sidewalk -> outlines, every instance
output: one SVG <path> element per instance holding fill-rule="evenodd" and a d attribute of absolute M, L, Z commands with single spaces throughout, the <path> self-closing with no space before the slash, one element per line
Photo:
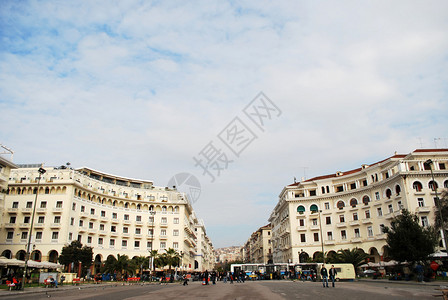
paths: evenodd
<path fill-rule="evenodd" d="M 423 282 L 419 282 L 411 280 L 410 281 L 402 280 L 395 280 L 381 279 L 361 278 L 357 278 L 359 279 L 355 279 L 355 281 L 362 282 L 386 283 L 399 284 L 409 285 L 420 286 L 425 286 L 448 287 L 448 281 L 439 281 Z"/>
<path fill-rule="evenodd" d="M 8 297 L 16 295 L 37 294 L 46 294 L 57 293 L 63 291 L 81 289 L 95 288 L 102 287 L 106 287 L 120 285 L 144 285 L 159 284 L 154 282 L 153 283 L 147 282 L 131 283 L 125 282 L 115 281 L 113 282 L 104 282 L 99 284 L 89 283 L 74 285 L 67 283 L 63 285 L 59 285 L 58 288 L 50 288 L 42 286 L 34 287 L 25 287 L 25 290 L 13 290 L 9 291 L 8 289 L 0 289 L 0 297 Z"/>

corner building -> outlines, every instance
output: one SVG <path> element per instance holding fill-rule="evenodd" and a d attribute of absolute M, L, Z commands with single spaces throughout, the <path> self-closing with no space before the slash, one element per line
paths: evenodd
<path fill-rule="evenodd" d="M 389 226 L 392 218 L 400 214 L 403 208 L 417 214 L 422 225 L 427 226 L 434 223 L 435 202 L 436 194 L 440 197 L 442 191 L 448 189 L 448 149 L 419 149 L 409 154 L 397 154 L 382 161 L 369 165 L 363 165 L 358 169 L 321 176 L 285 186 L 279 196 L 279 201 L 269 217 L 272 227 L 273 262 L 305 262 L 308 257 L 315 258 L 322 250 L 322 244 L 327 257 L 341 249 L 352 249 L 356 247 L 370 255 L 370 261 L 377 262 L 388 256 L 385 252 L 386 236 L 381 230 L 382 226 Z M 432 165 L 425 164 L 430 158 Z"/>
<path fill-rule="evenodd" d="M 111 175 L 88 168 L 72 169 L 64 167 L 45 167 L 46 171 L 38 184 L 38 169 L 41 165 L 23 165 L 10 171 L 7 193 L 1 207 L 2 221 L 0 236 L 0 251 L 2 255 L 10 258 L 25 259 L 25 246 L 27 242 L 34 202 L 38 191 L 32 241 L 32 251 L 30 259 L 38 261 L 47 261 L 56 262 L 64 246 L 76 240 L 87 246 L 93 247 L 94 257 L 93 273 L 99 272 L 101 264 L 110 255 L 144 256 L 148 256 L 151 249 L 163 254 L 165 249 L 172 248 L 182 254 L 182 270 L 193 271 L 199 264 L 195 261 L 198 249 L 195 229 L 199 222 L 191 205 L 185 194 L 173 188 L 154 186 L 152 181 L 134 179 Z M 207 247 L 213 247 L 210 242 Z"/>

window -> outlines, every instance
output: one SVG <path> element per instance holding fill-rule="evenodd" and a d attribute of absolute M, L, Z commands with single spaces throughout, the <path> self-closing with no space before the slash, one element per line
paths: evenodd
<path fill-rule="evenodd" d="M 152 223 L 154 223 L 154 217 L 152 216 L 149 217 L 149 222 Z"/>
<path fill-rule="evenodd" d="M 96 214 L 95 213 L 95 209 L 91 208 L 90 213 L 92 215 Z"/>
<path fill-rule="evenodd" d="M 344 215 L 339 215 L 340 223 L 344 223 L 345 222 L 345 218 Z"/>
<path fill-rule="evenodd" d="M 358 203 L 356 199 L 354 198 L 353 197 L 350 201 L 350 206 L 352 207 L 356 207 Z"/>
<path fill-rule="evenodd" d="M 297 207 L 297 211 L 299 214 L 303 214 L 305 211 L 305 207 L 302 205 L 301 205 Z"/>
<path fill-rule="evenodd" d="M 362 181 L 363 186 L 367 186 L 368 184 L 366 179 Z"/>
<path fill-rule="evenodd" d="M 332 232 L 327 232 L 327 240 L 332 241 L 333 239 L 333 237 Z"/>
<path fill-rule="evenodd" d="M 174 231 L 173 229 L 173 236 L 179 236 L 179 230 L 175 229 Z"/>
<path fill-rule="evenodd" d="M 161 219 L 161 223 L 164 224 L 168 223 L 167 222 L 167 218 L 166 217 L 162 217 Z"/>
<path fill-rule="evenodd" d="M 330 209 L 330 203 L 329 202 L 325 202 L 324 205 L 325 209 L 328 210 Z"/>
<path fill-rule="evenodd" d="M 39 224 L 43 224 L 45 220 L 45 217 L 43 216 L 39 216 L 38 221 Z M 73 221 L 74 221 L 74 220 L 72 217 Z M 70 224 L 73 225 L 73 223 Z"/>
<path fill-rule="evenodd" d="M 111 227 L 111 232 L 116 232 L 116 227 L 117 226 L 113 225 Z"/>
<path fill-rule="evenodd" d="M 386 192 L 386 196 L 389 200 L 391 198 L 392 192 L 390 189 L 387 189 Z"/>
<path fill-rule="evenodd" d="M 358 219 L 358 215 L 355 211 L 355 213 L 353 213 L 353 221 L 357 221 Z"/>
<path fill-rule="evenodd" d="M 60 201 L 57 201 L 56 204 L 56 208 L 62 208 L 62 203 L 64 202 Z"/>
<path fill-rule="evenodd" d="M 92 242 L 92 237 L 90 236 L 88 236 L 87 241 L 88 244 L 91 244 Z"/>
<path fill-rule="evenodd" d="M 379 192 L 375 192 L 375 197 L 376 201 L 379 201 L 380 199 L 380 193 Z"/>
<path fill-rule="evenodd" d="M 365 204 L 363 205 L 368 205 L 370 201 L 370 199 L 367 195 L 363 197 L 362 202 Z"/>
<path fill-rule="evenodd" d="M 148 241 L 147 244 L 147 248 L 152 249 L 152 241 Z"/>
<path fill-rule="evenodd" d="M 377 209 L 377 214 L 380 218 L 382 215 L 382 208 L 380 207 L 378 208 Z"/>
<path fill-rule="evenodd" d="M 141 222 L 141 216 L 136 216 L 136 220 L 137 222 Z"/>
<path fill-rule="evenodd" d="M 311 190 L 309 191 L 310 195 L 311 196 L 316 196 L 316 190 Z"/>
<path fill-rule="evenodd" d="M 106 217 L 106 212 L 105 211 L 101 211 L 101 217 Z"/>
<path fill-rule="evenodd" d="M 445 170 L 446 168 L 445 163 L 439 163 L 439 169 L 441 170 Z"/>
<path fill-rule="evenodd" d="M 313 212 L 317 212 L 318 210 L 318 206 L 315 204 L 314 204 L 310 206 L 310 211 Z"/>
<path fill-rule="evenodd" d="M 345 205 L 343 201 L 338 201 L 337 204 L 337 208 L 341 210 L 345 207 Z"/>
<path fill-rule="evenodd" d="M 353 189 L 351 190 L 356 189 L 356 183 L 351 183 L 350 185 L 350 189 Z"/>
<path fill-rule="evenodd" d="M 391 203 L 390 205 L 389 203 L 388 208 L 389 213 L 393 213 L 393 207 Z"/>
<path fill-rule="evenodd" d="M 416 192 L 420 192 L 421 191 L 423 187 L 422 184 L 418 181 L 417 181 L 413 183 L 413 188 Z"/>
<path fill-rule="evenodd" d="M 129 215 L 127 214 L 124 215 L 124 220 L 129 220 Z"/>
<path fill-rule="evenodd" d="M 43 233 L 41 232 L 36 232 L 36 240 L 41 240 L 43 235 Z"/>
<path fill-rule="evenodd" d="M 54 219 L 54 223 L 59 224 L 61 220 L 61 217 L 59 216 L 55 216 Z"/>
<path fill-rule="evenodd" d="M 148 234 L 149 236 L 153 236 L 153 229 L 148 229 Z"/>
<path fill-rule="evenodd" d="M 75 211 L 76 209 L 76 203 L 73 203 L 72 206 L 72 210 Z"/>
<path fill-rule="evenodd" d="M 82 227 L 83 225 L 83 220 L 79 220 L 79 226 Z"/>
<path fill-rule="evenodd" d="M 400 196 L 401 191 L 401 187 L 398 185 L 396 185 L 395 189 L 397 197 L 399 194 Z"/>
<path fill-rule="evenodd" d="M 370 212 L 371 211 L 367 210 L 366 209 L 365 214 L 366 219 L 370 219 Z"/>
<path fill-rule="evenodd" d="M 28 232 L 22 232 L 21 237 L 21 239 L 27 239 L 28 235 Z"/>
<path fill-rule="evenodd" d="M 85 212 L 85 206 L 81 206 L 81 212 Z"/>
<path fill-rule="evenodd" d="M 354 231 L 355 237 L 358 238 L 360 237 L 360 232 L 359 228 L 355 228 Z"/>
<path fill-rule="evenodd" d="M 301 234 L 300 237 L 302 243 L 305 243 L 306 241 L 306 235 L 305 234 Z"/>
<path fill-rule="evenodd" d="M 112 217 L 113 219 L 117 219 L 117 213 L 112 213 Z"/>
<path fill-rule="evenodd" d="M 122 247 L 126 248 L 127 246 L 127 240 L 123 240 L 122 243 Z"/>
<path fill-rule="evenodd" d="M 26 224 L 30 223 L 30 217 L 29 216 L 25 216 L 24 219 L 24 223 Z"/>
<path fill-rule="evenodd" d="M 174 218 L 174 224 L 179 224 L 179 218 Z"/>
<path fill-rule="evenodd" d="M 18 208 L 18 204 L 20 203 L 17 202 L 13 202 L 12 204 L 12 208 Z"/>
<path fill-rule="evenodd" d="M 7 239 L 10 239 L 8 240 L 13 239 L 14 233 L 13 231 L 8 231 L 7 234 Z"/>
<path fill-rule="evenodd" d="M 372 226 L 368 226 L 367 229 L 368 235 L 369 237 L 373 237 L 374 233 L 373 235 L 373 230 Z"/>
<path fill-rule="evenodd" d="M 173 242 L 173 247 L 174 249 L 178 249 L 178 242 Z"/>
<path fill-rule="evenodd" d="M 425 205 L 424 200 L 425 199 L 421 198 L 416 199 L 418 200 L 418 206 L 420 207 L 424 207 Z"/>
<path fill-rule="evenodd" d="M 77 238 L 78 242 L 80 242 L 81 244 L 82 240 L 82 236 L 80 235 L 79 234 Z"/>
<path fill-rule="evenodd" d="M 306 226 L 305 225 L 304 219 L 299 219 L 299 226 L 304 227 L 302 226 Z"/>
<path fill-rule="evenodd" d="M 319 234 L 317 233 L 312 234 L 314 235 L 314 241 L 317 242 L 319 241 Z"/>
<path fill-rule="evenodd" d="M 105 226 L 103 225 L 105 224 L 100 224 L 99 229 L 102 231 L 104 231 Z"/>
<path fill-rule="evenodd" d="M 141 233 L 141 228 L 136 228 L 135 230 L 135 234 L 140 235 Z"/>
<path fill-rule="evenodd" d="M 89 222 L 89 229 L 93 229 L 94 227 L 94 226 L 93 222 Z"/>
<path fill-rule="evenodd" d="M 110 239 L 110 246 L 114 246 L 115 244 L 115 239 Z"/>
<path fill-rule="evenodd" d="M 312 224 L 313 226 L 317 226 L 318 224 L 318 223 L 317 219 L 312 219 L 311 222 L 312 220 Z"/>
<path fill-rule="evenodd" d="M 328 216 L 326 218 L 326 223 L 327 225 L 331 224 L 331 218 L 332 217 Z"/>
<path fill-rule="evenodd" d="M 103 238 L 98 238 L 98 243 L 99 245 L 103 245 Z"/>
<path fill-rule="evenodd" d="M 428 227 L 429 225 L 428 218 L 426 216 L 422 216 L 421 218 L 421 222 L 423 227 Z"/>
<path fill-rule="evenodd" d="M 165 249 L 166 247 L 166 242 L 160 242 L 160 249 Z"/>
<path fill-rule="evenodd" d="M 123 227 L 123 233 L 128 233 L 128 227 Z"/>
<path fill-rule="evenodd" d="M 26 203 L 26 208 L 32 208 L 32 202 L 30 201 Z"/>
<path fill-rule="evenodd" d="M 70 232 L 68 237 L 69 241 L 72 241 L 72 238 L 73 234 L 71 233 Z"/>
<path fill-rule="evenodd" d="M 57 240 L 58 238 L 59 232 L 52 232 L 52 240 Z"/>
<path fill-rule="evenodd" d="M 134 241 L 134 248 L 140 248 L 140 241 Z"/>
<path fill-rule="evenodd" d="M 46 208 L 47 206 L 47 202 L 46 201 L 42 201 L 40 207 L 41 208 Z"/>
<path fill-rule="evenodd" d="M 167 230 L 163 229 L 161 231 L 161 236 L 166 236 L 166 231 Z"/>
<path fill-rule="evenodd" d="M 10 219 L 9 223 L 16 223 L 16 216 L 11 216 Z"/>
<path fill-rule="evenodd" d="M 433 191 L 438 188 L 438 186 L 437 182 L 433 181 L 430 181 L 428 185 L 429 188 Z"/>

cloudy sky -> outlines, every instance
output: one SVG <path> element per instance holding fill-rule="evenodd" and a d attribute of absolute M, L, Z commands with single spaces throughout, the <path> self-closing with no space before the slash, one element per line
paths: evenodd
<path fill-rule="evenodd" d="M 1 118 L 0 143 L 14 149 L 14 163 L 44 163 L 48 166 L 58 166 L 70 162 L 75 168 L 86 166 L 116 175 L 152 180 L 159 186 L 165 186 L 173 175 L 186 171 L 199 179 L 203 191 L 194 206 L 199 218 L 203 219 L 215 247 L 241 245 L 259 227 L 265 225 L 283 187 L 293 181 L 350 169 L 381 160 L 397 152 L 408 153 L 418 148 L 448 147 L 448 1 L 104 1 L 2 1 L 0 5 L 0 106 Z M 261 91 L 278 110 L 258 110 L 265 115 L 263 126 L 258 128 L 243 111 Z M 230 142 L 239 147 L 238 156 L 228 148 Z M 194 158 L 203 162 L 210 175 L 197 165 Z M 228 167 L 218 173 L 214 166 Z"/>

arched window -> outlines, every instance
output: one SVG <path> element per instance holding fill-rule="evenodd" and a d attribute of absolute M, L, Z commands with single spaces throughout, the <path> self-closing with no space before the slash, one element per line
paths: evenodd
<path fill-rule="evenodd" d="M 116 200 L 113 202 L 113 206 L 116 206 L 117 205 L 117 201 Z"/>
<path fill-rule="evenodd" d="M 401 191 L 401 187 L 398 185 L 396 185 L 395 188 L 396 194 L 397 196 L 400 195 Z"/>
<path fill-rule="evenodd" d="M 386 196 L 389 200 L 391 197 L 392 193 L 390 189 L 387 189 L 386 192 Z"/>
<path fill-rule="evenodd" d="M 45 194 L 49 194 L 50 192 L 50 190 L 47 186 L 45 189 Z"/>
<path fill-rule="evenodd" d="M 149 211 L 154 211 L 154 206 L 152 205 L 150 206 L 149 207 Z"/>
<path fill-rule="evenodd" d="M 162 211 L 165 212 L 167 211 L 167 207 L 166 206 L 162 206 Z"/>
<path fill-rule="evenodd" d="M 345 207 L 345 203 L 341 200 L 337 202 L 337 208 L 339 209 L 343 209 Z"/>
<path fill-rule="evenodd" d="M 352 198 L 350 201 L 350 206 L 352 207 L 356 207 L 358 203 L 357 200 L 358 199 Z"/>
<path fill-rule="evenodd" d="M 419 181 L 415 181 L 413 184 L 413 188 L 416 192 L 420 192 L 421 191 L 423 187 L 421 183 Z"/>
<path fill-rule="evenodd" d="M 310 206 L 310 211 L 313 212 L 317 212 L 319 210 L 317 205 L 315 204 L 314 204 Z"/>
<path fill-rule="evenodd" d="M 444 188 L 448 188 L 448 181 L 447 179 L 444 183 Z"/>
<path fill-rule="evenodd" d="M 141 210 L 141 205 L 139 203 L 136 208 L 138 209 L 136 210 Z"/>
<path fill-rule="evenodd" d="M 301 205 L 297 207 L 297 211 L 299 214 L 303 214 L 305 211 L 305 207 L 302 205 Z"/>
<path fill-rule="evenodd" d="M 365 195 L 362 200 L 362 202 L 366 205 L 368 205 L 370 201 L 370 200 L 369 196 Z"/>
<path fill-rule="evenodd" d="M 323 186 L 321 187 L 322 193 L 323 194 L 325 194 L 325 187 Z"/>
<path fill-rule="evenodd" d="M 430 189 L 434 191 L 434 190 L 438 188 L 438 186 L 437 182 L 433 181 L 430 181 L 428 185 Z"/>
<path fill-rule="evenodd" d="M 129 208 L 129 204 L 130 203 L 126 202 L 124 207 L 127 208 Z"/>

